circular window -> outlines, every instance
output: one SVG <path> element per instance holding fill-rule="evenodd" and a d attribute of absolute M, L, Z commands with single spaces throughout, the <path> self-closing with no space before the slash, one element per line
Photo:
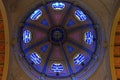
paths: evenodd
<path fill-rule="evenodd" d="M 33 70 L 40 74 L 46 75 L 48 77 L 55 78 L 55 77 L 59 78 L 63 78 L 68 77 L 72 75 L 76 75 L 84 70 L 84 68 L 88 66 L 92 60 L 94 56 L 96 49 L 97 45 L 96 30 L 95 30 L 93 22 L 90 17 L 84 10 L 79 7 L 66 2 L 52 2 L 45 4 L 47 5 L 40 6 L 32 11 L 32 13 L 27 17 L 21 30 L 21 48 L 23 52 L 26 62 L 31 66 Z"/>

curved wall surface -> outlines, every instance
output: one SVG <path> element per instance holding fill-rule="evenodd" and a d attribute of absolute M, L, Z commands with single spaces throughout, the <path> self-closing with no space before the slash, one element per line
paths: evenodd
<path fill-rule="evenodd" d="M 0 1 L 0 80 L 6 80 L 7 78 L 8 69 L 9 61 L 9 38 L 8 23 L 6 13 L 5 7 L 2 1 Z"/>
<path fill-rule="evenodd" d="M 95 25 L 96 26 L 99 37 L 98 45 L 100 46 L 99 50 L 101 51 L 100 53 L 105 55 L 100 57 L 103 59 L 101 59 L 99 67 L 97 67 L 97 69 L 94 74 L 90 77 L 89 76 L 88 80 L 112 80 L 111 76 L 110 65 L 109 67 L 110 63 L 109 58 L 110 54 L 109 49 L 110 36 L 112 25 L 113 20 L 115 13 L 116 15 L 116 10 L 118 7 L 117 2 L 119 0 L 96 0 L 88 1 L 84 0 L 80 1 L 78 0 L 76 1 L 72 0 L 70 1 L 76 5 L 80 5 L 84 10 L 88 11 L 88 14 L 92 16 L 92 19 L 96 22 Z M 33 9 L 39 5 L 46 4 L 46 2 L 47 1 L 43 0 L 37 2 L 33 0 L 29 0 L 29 3 L 28 0 L 3 0 L 7 14 L 8 19 L 8 23 L 9 31 L 6 32 L 9 32 L 10 38 L 8 39 L 10 42 L 10 57 L 9 62 L 10 60 L 9 66 L 9 70 L 7 80 L 31 80 L 29 76 L 25 73 L 27 71 L 25 71 L 26 69 L 23 70 L 21 67 L 25 66 L 17 61 L 20 61 L 22 56 L 20 55 L 17 56 L 14 54 L 21 53 L 18 46 L 20 41 L 19 38 L 21 36 L 17 35 L 19 34 L 19 29 L 23 24 L 23 22 L 25 18 L 25 16 L 28 16 L 28 13 Z M 67 80 L 74 80 L 74 76 L 72 79 L 70 78 Z M 32 68 L 27 67 L 30 68 L 28 69 L 32 71 Z M 32 75 L 37 76 L 34 74 L 29 74 Z M 49 80 L 51 79 L 47 79 L 45 80 Z M 2 69 L 1 72 L 3 72 Z M 8 51 L 7 53 L 9 53 Z M 117 75 L 119 75 L 118 73 Z M 51 80 L 53 80 L 52 78 Z M 44 75 L 43 76 L 44 78 Z"/>
<path fill-rule="evenodd" d="M 4 64 L 5 54 L 5 44 L 4 31 L 4 27 L 3 20 L 1 12 L 0 13 L 0 79 L 2 79 L 3 73 Z"/>

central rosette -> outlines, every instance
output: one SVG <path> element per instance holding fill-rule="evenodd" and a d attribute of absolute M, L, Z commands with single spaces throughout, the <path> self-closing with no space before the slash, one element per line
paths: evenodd
<path fill-rule="evenodd" d="M 54 44 L 58 44 L 57 45 L 64 42 L 66 38 L 66 34 L 64 28 L 60 27 L 55 27 L 51 29 L 50 30 L 49 37 L 51 42 Z"/>

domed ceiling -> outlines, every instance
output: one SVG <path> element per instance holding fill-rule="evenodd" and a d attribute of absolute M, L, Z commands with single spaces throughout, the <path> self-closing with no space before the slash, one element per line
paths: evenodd
<path fill-rule="evenodd" d="M 81 72 L 84 68 L 88 66 L 93 58 L 96 50 L 97 44 L 97 38 L 96 31 L 94 27 L 94 24 L 89 15 L 81 8 L 70 3 L 66 2 L 50 2 L 45 5 L 41 5 L 39 6 L 30 13 L 25 20 L 24 23 L 23 27 L 21 29 L 21 37 L 20 42 L 21 49 L 23 52 L 24 58 L 27 62 L 32 68 L 35 71 L 39 74 L 43 74 L 47 76 L 47 77 L 56 78 L 63 78 L 68 77 L 72 75 L 76 75 Z"/>

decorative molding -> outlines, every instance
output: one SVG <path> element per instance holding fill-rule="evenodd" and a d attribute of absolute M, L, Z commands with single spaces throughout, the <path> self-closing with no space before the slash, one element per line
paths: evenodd
<path fill-rule="evenodd" d="M 4 65 L 2 77 L 2 80 L 6 80 L 7 78 L 8 69 L 9 61 L 9 36 L 8 23 L 7 16 L 4 4 L 3 4 L 2 0 L 0 0 L 0 9 L 2 14 L 3 20 L 4 29 L 5 43 L 5 53 L 4 51 L 5 55 L 4 58 L 5 56 L 4 61 Z"/>
<path fill-rule="evenodd" d="M 117 80 L 115 72 L 114 59 L 114 44 L 115 40 L 114 42 L 115 37 L 115 33 L 116 29 L 120 16 L 120 7 L 114 19 L 113 25 L 111 33 L 110 46 L 110 50 L 109 48 L 110 52 L 110 62 L 111 70 L 112 80 Z"/>

